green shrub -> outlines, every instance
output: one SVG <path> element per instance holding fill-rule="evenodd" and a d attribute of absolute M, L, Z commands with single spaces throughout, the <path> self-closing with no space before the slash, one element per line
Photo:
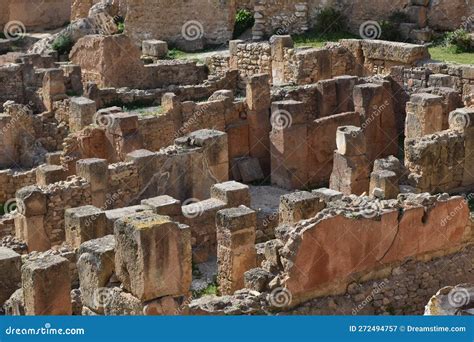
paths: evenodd
<path fill-rule="evenodd" d="M 253 27 L 255 20 L 253 14 L 248 10 L 244 9 L 240 9 L 237 13 L 236 15 L 236 19 L 235 23 L 233 36 L 236 38 L 240 37 L 244 32 Z"/>
<path fill-rule="evenodd" d="M 72 38 L 68 35 L 59 35 L 54 41 L 52 45 L 53 50 L 57 51 L 59 55 L 68 55 L 75 43 Z"/>
<path fill-rule="evenodd" d="M 345 32 L 347 29 L 347 18 L 339 11 L 333 8 L 329 7 L 320 11 L 316 17 L 316 23 L 315 27 L 316 31 L 321 33 L 330 34 Z"/>
<path fill-rule="evenodd" d="M 400 28 L 400 24 L 410 22 L 410 19 L 407 14 L 401 11 L 393 11 L 387 20 L 380 21 L 381 33 L 381 39 L 385 40 L 394 41 L 405 41 L 401 34 Z"/>
<path fill-rule="evenodd" d="M 401 35 L 399 25 L 390 21 L 384 20 L 380 21 L 381 35 L 380 39 L 390 41 L 403 41 L 403 39 Z"/>
<path fill-rule="evenodd" d="M 118 28 L 118 34 L 122 34 L 125 30 L 125 21 L 124 17 L 120 16 L 116 16 L 115 18 L 114 16 L 114 21 Z"/>
<path fill-rule="evenodd" d="M 473 42 L 469 32 L 462 28 L 448 33 L 447 32 L 445 39 L 445 43 L 448 48 L 454 53 L 473 52 L 474 50 L 472 46 Z"/>

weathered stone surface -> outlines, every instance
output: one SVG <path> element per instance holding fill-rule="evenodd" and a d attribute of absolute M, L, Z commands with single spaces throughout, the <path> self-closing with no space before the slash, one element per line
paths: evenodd
<path fill-rule="evenodd" d="M 256 230 L 256 212 L 244 206 L 241 206 L 237 208 L 225 209 L 218 212 L 216 217 L 218 250 L 217 254 L 218 260 L 218 277 L 219 289 L 222 294 L 231 294 L 237 290 L 244 288 L 244 273 L 256 266 L 255 232 Z"/>
<path fill-rule="evenodd" d="M 71 288 L 71 284 L 69 266 L 69 261 L 62 257 L 54 255 L 50 255 L 35 260 L 26 262 L 22 268 L 22 285 L 24 296 L 26 315 L 70 315 L 72 311 L 70 294 Z"/>
<path fill-rule="evenodd" d="M 188 226 L 183 226 L 171 221 L 169 217 L 159 215 L 152 213 L 142 213 L 120 219 L 116 222 L 114 228 L 116 243 L 116 250 L 115 259 L 117 276 L 125 288 L 142 301 L 146 301 L 165 296 L 173 296 L 188 293 L 191 281 L 191 232 Z"/>
<path fill-rule="evenodd" d="M 0 267 L 1 271 L 0 276 L 0 305 L 4 305 L 3 304 L 21 285 L 21 258 L 19 254 L 10 249 L 4 247 L 0 247 Z"/>
<path fill-rule="evenodd" d="M 103 237 L 109 233 L 107 227 L 106 217 L 105 212 L 93 206 L 85 206 L 77 208 L 67 209 L 65 213 L 66 242 L 73 248 L 79 248 L 81 244 L 87 241 Z"/>
<path fill-rule="evenodd" d="M 81 245 L 78 254 L 79 256 L 77 264 L 83 305 L 99 313 L 103 313 L 109 299 L 107 286 L 115 270 L 115 239 L 113 235 L 109 235 L 102 238 L 88 241 Z"/>

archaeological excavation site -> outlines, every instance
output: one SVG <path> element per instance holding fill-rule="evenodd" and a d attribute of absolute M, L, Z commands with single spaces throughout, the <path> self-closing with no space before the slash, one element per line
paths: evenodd
<path fill-rule="evenodd" d="M 396 315 L 442 316 L 474 315 L 474 0 L 0 0 L 0 316 L 49 316 Z"/>

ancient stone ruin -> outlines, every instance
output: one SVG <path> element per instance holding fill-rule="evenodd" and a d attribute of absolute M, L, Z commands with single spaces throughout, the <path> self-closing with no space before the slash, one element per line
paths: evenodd
<path fill-rule="evenodd" d="M 42 1 L 42 5 L 51 18 L 18 16 L 23 1 L 0 1 L 10 11 L 0 14 L 0 27 L 19 19 L 28 30 L 59 29 L 40 39 L 28 36 L 25 46 L 11 49 L 12 39 L 0 39 L 0 259 L 0 315 L 211 315 L 238 314 L 371 315 L 472 314 L 474 297 L 474 220 L 472 210 L 474 182 L 474 64 L 449 64 L 432 60 L 427 45 L 371 39 L 343 39 L 317 47 L 298 47 L 290 34 L 305 32 L 313 25 L 317 12 L 327 2 L 353 13 L 349 26 L 358 28 L 370 10 L 385 18 L 384 0 L 373 9 L 364 1 L 242 1 L 189 1 L 153 1 Z M 403 25 L 417 42 L 434 30 L 447 30 L 459 25 L 460 14 L 472 13 L 465 2 L 402 1 L 412 21 Z M 255 22 L 247 39 L 233 39 L 235 12 L 242 7 L 253 11 Z M 217 46 L 218 53 L 204 53 L 201 59 L 170 59 L 172 49 L 195 51 Z M 68 54 L 54 49 L 59 39 L 68 39 L 71 45 Z M 125 32 L 118 26 L 124 18 Z"/>

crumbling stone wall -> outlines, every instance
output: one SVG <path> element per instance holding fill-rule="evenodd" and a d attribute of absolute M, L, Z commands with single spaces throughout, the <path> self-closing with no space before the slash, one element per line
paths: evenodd
<path fill-rule="evenodd" d="M 0 17 L 0 27 L 1 27 L 10 21 L 20 21 L 29 29 L 53 29 L 61 27 L 70 20 L 71 8 L 71 0 L 3 0 L 0 3 L 2 9 L 2 13 Z"/>
<path fill-rule="evenodd" d="M 140 59 L 141 51 L 134 45 L 133 40 L 124 35 L 102 36 L 90 35 L 80 39 L 75 45 L 70 54 L 70 60 L 81 67 L 84 83 L 93 82 L 102 87 L 129 87 L 137 89 L 150 89 L 163 87 L 175 84 L 184 85 L 197 84 L 203 81 L 207 76 L 203 68 L 197 66 L 195 61 L 158 61 L 158 63 L 145 66 Z"/>
<path fill-rule="evenodd" d="M 151 39 L 164 40 L 172 44 L 185 48 L 195 44 L 202 46 L 207 45 L 214 45 L 226 43 L 232 36 L 236 10 L 234 0 L 215 0 L 203 2 L 199 0 L 183 1 L 174 1 L 172 6 L 165 0 L 159 0 L 149 3 L 139 0 L 128 0 L 128 10 L 126 20 L 126 33 L 139 43 L 144 40 Z"/>
<path fill-rule="evenodd" d="M 347 19 L 347 24 L 351 32 L 358 34 L 360 26 L 365 22 L 386 20 L 394 11 L 401 11 L 407 13 L 411 20 L 421 28 L 428 26 L 436 30 L 454 30 L 461 26 L 473 9 L 473 5 L 463 0 L 448 1 L 436 0 L 413 2 L 406 0 L 382 0 L 375 2 L 368 0 L 295 0 L 265 1 L 256 1 L 254 9 L 256 22 L 253 31 L 253 39 L 261 39 L 280 31 L 291 33 L 298 33 L 316 25 L 317 15 L 323 8 L 332 7 L 341 11 Z"/>
<path fill-rule="evenodd" d="M 325 189 L 319 189 L 312 192 L 301 192 L 288 195 L 280 207 L 280 225 L 276 231 L 276 239 L 265 243 L 265 255 L 261 267 L 245 272 L 245 289 L 235 292 L 232 296 L 206 297 L 192 301 L 189 306 L 191 314 L 265 314 L 278 312 L 282 314 L 402 314 L 420 314 L 433 289 L 452 281 L 456 283 L 473 280 L 473 270 L 470 260 L 472 256 L 472 224 L 467 203 L 462 197 L 450 197 L 446 194 L 434 196 L 427 194 L 413 195 L 400 195 L 399 200 L 381 201 L 371 200 L 367 197 L 347 196 Z M 345 244 L 359 245 L 364 247 L 350 248 Z M 439 269 L 450 270 L 445 274 L 440 274 Z M 384 234 L 374 233 L 383 228 Z"/>

